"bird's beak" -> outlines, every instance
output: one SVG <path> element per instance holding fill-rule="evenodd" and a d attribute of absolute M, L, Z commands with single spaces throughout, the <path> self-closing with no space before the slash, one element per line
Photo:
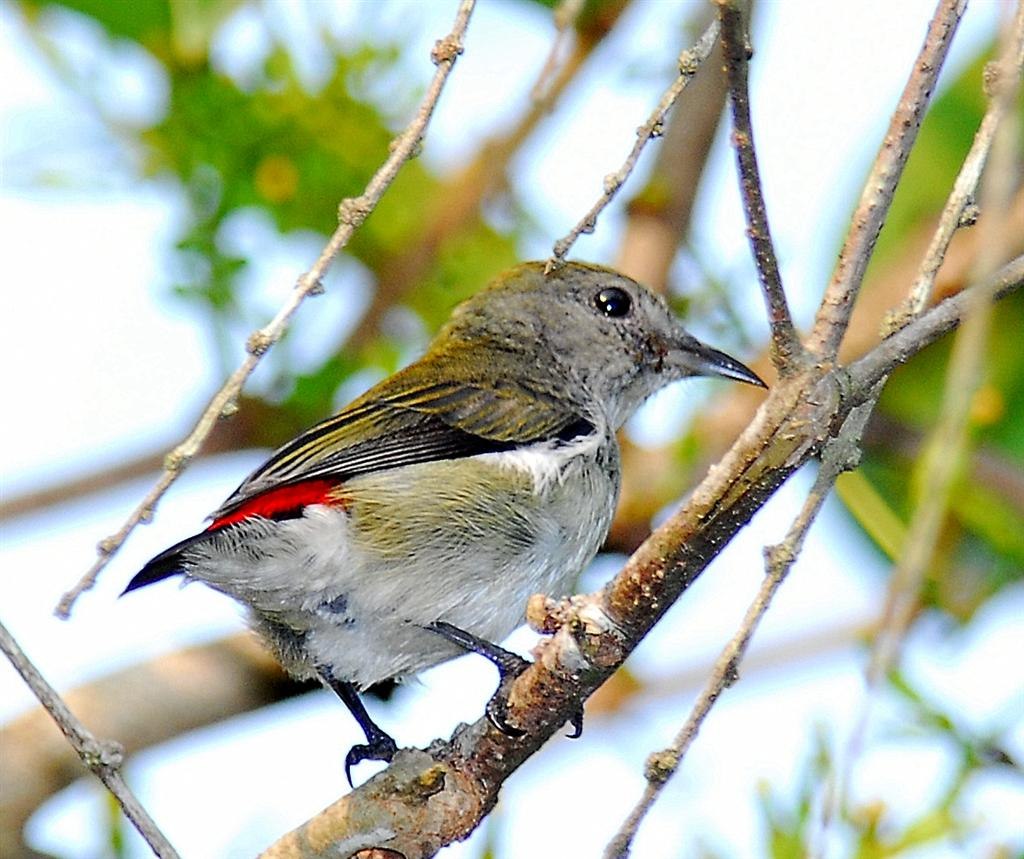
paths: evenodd
<path fill-rule="evenodd" d="M 709 376 L 717 376 L 731 379 L 766 388 L 768 387 L 755 373 L 739 361 L 725 353 L 705 344 L 688 334 L 683 333 L 681 344 L 671 351 L 671 361 L 684 369 L 688 375 Z"/>

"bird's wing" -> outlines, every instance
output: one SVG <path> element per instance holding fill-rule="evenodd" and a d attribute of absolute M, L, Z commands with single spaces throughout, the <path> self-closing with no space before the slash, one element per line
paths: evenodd
<path fill-rule="evenodd" d="M 451 459 L 512 449 L 520 445 L 550 439 L 568 439 L 593 431 L 593 425 L 549 396 L 535 395 L 523 396 L 521 391 L 473 379 L 461 382 L 425 382 L 425 369 L 418 363 L 389 378 L 336 415 L 316 425 L 274 453 L 270 459 L 242 483 L 213 515 L 215 529 L 252 515 L 297 515 L 305 505 L 322 501 L 336 486 L 358 475 L 424 462 Z M 438 376 L 436 365 L 431 375 Z"/>

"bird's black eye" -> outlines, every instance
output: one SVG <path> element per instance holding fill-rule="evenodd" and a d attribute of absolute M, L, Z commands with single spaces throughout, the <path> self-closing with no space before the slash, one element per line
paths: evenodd
<path fill-rule="evenodd" d="M 629 313 L 631 306 L 631 298 L 625 290 L 617 287 L 609 287 L 601 290 L 595 297 L 595 303 L 598 309 L 606 316 L 616 318 L 624 317 Z"/>

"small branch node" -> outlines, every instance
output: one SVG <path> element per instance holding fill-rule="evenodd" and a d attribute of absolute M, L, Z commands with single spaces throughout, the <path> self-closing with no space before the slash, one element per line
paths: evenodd
<path fill-rule="evenodd" d="M 342 200 L 338 209 L 338 219 L 341 224 L 354 228 L 358 227 L 367 217 L 371 209 L 370 201 L 363 195 Z"/>
<path fill-rule="evenodd" d="M 234 416 L 239 410 L 239 405 L 237 399 L 232 399 L 225 403 L 220 413 L 221 418 L 226 419 Z"/>
<path fill-rule="evenodd" d="M 667 782 L 677 769 L 680 759 L 678 751 L 670 747 L 650 754 L 644 764 L 644 777 L 649 783 L 660 786 Z"/>
<path fill-rule="evenodd" d="M 295 289 L 308 296 L 316 296 L 324 294 L 325 288 L 321 278 L 315 275 L 311 276 L 307 273 L 297 279 Z"/>
<path fill-rule="evenodd" d="M 958 228 L 966 228 L 974 226 L 977 222 L 980 215 L 980 207 L 972 200 L 968 200 L 965 204 L 964 208 L 959 217 L 957 223 Z"/>
<path fill-rule="evenodd" d="M 181 444 L 168 453 L 164 458 L 163 465 L 164 470 L 169 473 L 176 473 L 180 471 L 188 464 L 192 457 Z"/>
<path fill-rule="evenodd" d="M 1005 82 L 1006 76 L 1000 63 L 998 60 L 991 60 L 985 64 L 982 76 L 982 86 L 985 96 L 989 99 L 994 99 L 999 95 L 1000 89 L 1000 85 Z"/>
<path fill-rule="evenodd" d="M 89 737 L 83 740 L 81 751 L 81 759 L 88 768 L 95 772 L 100 769 L 117 769 L 123 764 L 124 756 L 124 747 L 116 741 L 102 740 Z"/>
<path fill-rule="evenodd" d="M 453 34 L 449 35 L 436 41 L 430 55 L 432 62 L 436 65 L 440 65 L 443 63 L 454 63 L 455 59 L 463 53 L 463 46 L 460 38 Z"/>
<path fill-rule="evenodd" d="M 785 541 L 771 545 L 766 545 L 763 550 L 763 554 L 768 572 L 770 574 L 775 571 L 789 566 L 795 561 L 795 554 L 792 546 Z"/>
<path fill-rule="evenodd" d="M 564 625 L 568 618 L 571 607 L 569 599 L 557 601 L 542 593 L 538 593 L 531 596 L 527 603 L 526 620 L 531 629 L 541 634 L 553 634 Z"/>
<path fill-rule="evenodd" d="M 263 328 L 252 333 L 248 338 L 246 342 L 246 351 L 251 355 L 255 357 L 260 357 L 266 353 L 275 341 L 274 337 Z"/>
<path fill-rule="evenodd" d="M 678 58 L 678 70 L 680 75 L 688 77 L 694 76 L 700 67 L 701 59 L 692 48 L 682 51 Z"/>

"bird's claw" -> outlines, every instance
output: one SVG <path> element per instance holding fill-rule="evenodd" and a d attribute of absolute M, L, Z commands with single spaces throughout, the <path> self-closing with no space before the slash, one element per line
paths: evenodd
<path fill-rule="evenodd" d="M 508 695 L 515 680 L 531 663 L 517 656 L 518 664 L 509 663 L 504 665 L 498 665 L 500 677 L 499 686 L 485 708 L 485 712 L 488 719 L 495 728 L 510 738 L 519 738 L 525 735 L 525 731 L 511 724 L 508 720 Z"/>
<path fill-rule="evenodd" d="M 395 741 L 388 735 L 382 732 L 379 734 L 368 738 L 368 744 L 356 744 L 348 752 L 345 759 L 345 773 L 350 787 L 354 787 L 351 775 L 351 769 L 358 764 L 367 760 L 374 760 L 390 763 L 398 750 Z"/>

